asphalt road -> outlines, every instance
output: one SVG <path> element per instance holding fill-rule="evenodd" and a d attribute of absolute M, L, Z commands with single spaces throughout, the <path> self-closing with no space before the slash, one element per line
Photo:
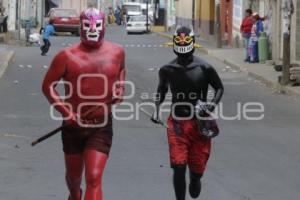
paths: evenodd
<path fill-rule="evenodd" d="M 261 103 L 264 107 L 264 118 L 258 121 L 248 120 L 243 116 L 239 119 L 231 120 L 219 120 L 221 133 L 214 141 L 213 151 L 211 155 L 203 181 L 203 190 L 200 199 L 205 200 L 300 200 L 300 160 L 299 147 L 300 141 L 299 128 L 300 106 L 299 101 L 290 97 L 276 94 L 258 82 L 248 78 L 246 74 L 232 70 L 216 60 L 206 55 L 200 55 L 217 69 L 225 85 L 225 93 L 222 103 L 224 116 L 235 116 L 238 112 L 239 105 L 244 106 L 251 102 Z M 78 42 L 78 37 L 59 36 L 51 38 L 52 46 L 48 56 L 42 58 L 38 47 L 10 47 L 16 51 L 16 62 L 10 65 L 0 82 L 0 200 L 67 200 L 68 193 L 64 182 L 64 168 L 62 148 L 59 134 L 34 148 L 30 147 L 30 142 L 37 137 L 58 126 L 60 122 L 51 120 L 49 113 L 49 105 L 41 92 L 41 82 L 53 57 L 58 50 Z M 165 129 L 149 122 L 147 117 L 141 114 L 138 120 L 122 121 L 114 121 L 114 139 L 110 157 L 104 176 L 104 200 L 175 200 L 171 182 L 172 171 L 169 167 L 168 149 Z M 174 58 L 172 50 L 161 45 L 168 40 L 159 37 L 154 34 L 144 35 L 126 35 L 123 29 L 116 27 L 109 27 L 106 34 L 106 39 L 123 45 L 126 51 L 127 80 L 133 81 L 136 87 L 135 96 L 127 101 L 133 103 L 140 102 L 140 94 L 153 93 L 156 89 L 158 68 Z"/>

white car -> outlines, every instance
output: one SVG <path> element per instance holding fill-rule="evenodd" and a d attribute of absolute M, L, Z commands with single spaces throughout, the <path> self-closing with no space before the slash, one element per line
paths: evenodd
<path fill-rule="evenodd" d="M 126 11 L 126 22 L 128 22 L 129 18 L 133 16 L 135 16 L 142 15 L 142 11 L 141 4 L 137 2 L 126 2 L 122 5 L 122 9 Z"/>
<path fill-rule="evenodd" d="M 140 15 L 138 16 L 131 16 L 129 20 L 126 25 L 126 30 L 128 34 L 133 33 L 142 33 L 147 31 L 147 22 L 146 15 Z M 150 30 L 150 19 L 148 19 L 148 27 Z"/>

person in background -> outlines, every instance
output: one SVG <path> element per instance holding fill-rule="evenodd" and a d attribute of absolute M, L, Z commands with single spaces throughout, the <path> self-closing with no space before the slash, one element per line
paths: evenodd
<path fill-rule="evenodd" d="M 3 7 L 1 8 L 0 6 L 0 32 L 2 32 L 6 33 L 8 30 L 8 26 L 7 19 L 8 21 L 8 16 L 5 12 L 5 8 Z"/>
<path fill-rule="evenodd" d="M 108 23 L 111 24 L 115 23 L 115 19 L 114 12 L 112 7 L 109 8 L 108 17 Z"/>
<path fill-rule="evenodd" d="M 40 48 L 42 52 L 41 55 L 44 56 L 45 56 L 47 52 L 48 52 L 51 45 L 51 44 L 49 40 L 51 34 L 52 36 L 55 32 L 54 25 L 53 27 L 53 22 L 51 19 L 48 24 L 44 27 L 46 28 L 41 28 L 40 30 L 40 34 L 44 33 L 43 34 L 43 39 L 44 45 Z"/>
<path fill-rule="evenodd" d="M 123 26 L 125 26 L 127 22 L 127 10 L 124 6 L 121 11 L 122 23 Z"/>
<path fill-rule="evenodd" d="M 116 19 L 116 23 L 119 25 L 121 25 L 121 10 L 120 6 L 117 6 L 114 12 L 115 17 Z"/>
<path fill-rule="evenodd" d="M 244 18 L 240 27 L 240 31 L 244 39 L 245 47 L 246 51 L 246 55 L 245 62 L 249 62 L 250 60 L 249 50 L 248 50 L 250 35 L 251 37 L 251 31 L 253 23 L 252 16 L 252 10 L 250 9 L 246 9 L 245 12 L 245 18 Z"/>
<path fill-rule="evenodd" d="M 262 18 L 261 19 L 258 13 L 253 13 L 252 15 L 253 25 L 251 29 L 251 34 L 249 42 L 249 49 L 250 61 L 251 63 L 255 63 L 259 62 L 258 53 L 258 40 L 260 33 L 264 31 L 263 25 Z"/>

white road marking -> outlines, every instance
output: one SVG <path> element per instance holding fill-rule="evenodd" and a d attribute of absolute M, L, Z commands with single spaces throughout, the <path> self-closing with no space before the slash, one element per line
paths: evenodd
<path fill-rule="evenodd" d="M 43 68 L 46 69 L 49 67 L 45 65 L 44 64 Z"/>
<path fill-rule="evenodd" d="M 133 47 L 139 47 L 139 48 L 141 47 L 146 48 L 144 47 L 152 48 L 156 48 L 154 49 L 161 48 L 167 48 L 169 47 L 165 45 L 151 44 L 124 44 L 126 45 L 121 45 L 121 46 L 126 48 Z"/>
<path fill-rule="evenodd" d="M 225 82 L 227 81 L 223 82 L 224 85 L 243 85 L 246 83 L 243 82 L 239 82 L 237 81 L 233 82 L 235 81 L 230 82 L 232 81 Z"/>
<path fill-rule="evenodd" d="M 19 65 L 20 68 L 24 68 L 24 66 L 23 65 Z"/>
<path fill-rule="evenodd" d="M 148 68 L 149 71 L 152 71 L 156 68 Z"/>
<path fill-rule="evenodd" d="M 37 93 L 28 93 L 29 96 L 37 96 Z"/>
<path fill-rule="evenodd" d="M 19 138 L 24 138 L 29 139 L 29 137 L 19 135 L 15 134 L 3 133 L 5 134 L 0 134 L 0 137 L 6 137 Z"/>
<path fill-rule="evenodd" d="M 32 68 L 32 66 L 31 65 L 27 65 L 27 68 Z"/>

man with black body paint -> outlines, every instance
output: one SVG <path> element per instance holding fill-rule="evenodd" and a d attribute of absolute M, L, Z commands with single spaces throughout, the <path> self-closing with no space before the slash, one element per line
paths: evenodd
<path fill-rule="evenodd" d="M 173 40 L 173 47 L 177 58 L 161 68 L 159 72 L 159 82 L 157 91 L 156 110 L 151 120 L 156 123 L 160 123 L 160 113 L 159 109 L 164 100 L 170 86 L 172 95 L 172 111 L 168 121 L 168 137 L 171 166 L 174 170 L 173 181 L 176 198 L 178 200 L 185 200 L 186 188 L 186 182 L 185 177 L 187 165 L 189 167 L 190 177 L 189 191 L 192 198 L 196 198 L 200 195 L 201 187 L 201 178 L 203 174 L 210 154 L 211 144 L 211 138 L 215 137 L 218 133 L 217 123 L 212 123 L 210 127 L 206 127 L 206 120 L 198 120 L 209 116 L 221 99 L 224 90 L 223 85 L 217 73 L 213 67 L 199 58 L 193 55 L 195 42 L 194 34 L 192 29 L 185 27 L 181 27 L 176 30 Z M 215 91 L 214 97 L 210 102 L 206 104 L 209 84 Z M 207 132 L 203 131 L 206 128 L 210 130 Z"/>

